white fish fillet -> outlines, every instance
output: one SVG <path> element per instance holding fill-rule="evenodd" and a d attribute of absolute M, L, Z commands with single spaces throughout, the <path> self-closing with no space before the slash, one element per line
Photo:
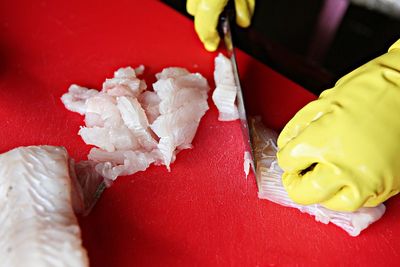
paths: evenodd
<path fill-rule="evenodd" d="M 153 86 L 155 91 L 148 91 L 144 81 L 136 77 L 144 72 L 144 65 L 134 69 L 129 67 L 119 69 L 114 73 L 114 77 L 105 81 L 101 91 L 89 92 L 84 87 L 79 87 L 79 94 L 86 97 L 75 97 L 77 88 L 71 86 L 68 93 L 64 94 L 62 98 L 64 104 L 68 105 L 70 110 L 78 111 L 85 116 L 85 126 L 80 129 L 79 134 L 86 143 L 95 146 L 88 156 L 89 160 L 96 162 L 94 169 L 102 176 L 108 179 L 107 184 L 121 175 L 127 175 L 144 170 L 152 164 L 169 166 L 175 160 L 177 151 L 190 148 L 201 118 L 209 108 L 207 102 L 209 87 L 206 79 L 198 73 L 191 73 L 185 69 L 173 67 L 164 69 L 156 75 L 157 81 Z M 79 109 L 73 107 L 81 105 Z"/>
<path fill-rule="evenodd" d="M 87 254 L 82 245 L 78 223 L 73 211 L 71 195 L 72 186 L 69 171 L 68 155 L 65 149 L 59 147 L 45 146 L 19 147 L 0 155 L 0 266 L 9 267 L 78 267 L 89 266 Z"/>
<path fill-rule="evenodd" d="M 235 84 L 234 76 L 231 61 L 223 55 L 220 52 L 215 59 L 214 79 L 216 87 L 213 93 L 212 98 L 214 103 L 219 111 L 219 121 L 230 121 L 235 120 L 239 118 L 238 110 L 235 102 L 237 94 L 237 88 Z"/>
<path fill-rule="evenodd" d="M 358 236 L 362 230 L 366 229 L 369 225 L 378 220 L 382 217 L 385 211 L 385 206 L 382 204 L 376 207 L 370 208 L 362 208 L 355 212 L 340 212 L 329 210 L 318 204 L 304 206 L 294 203 L 289 197 L 283 186 L 281 178 L 283 171 L 278 165 L 276 156 L 277 150 L 276 142 L 277 134 L 263 126 L 260 118 L 253 118 L 251 121 L 251 126 L 253 130 L 253 139 L 255 144 L 256 172 L 257 182 L 259 190 L 259 198 L 267 199 L 277 204 L 298 209 L 302 212 L 315 216 L 315 220 L 326 224 L 330 222 L 338 226 L 347 232 L 351 236 Z"/>

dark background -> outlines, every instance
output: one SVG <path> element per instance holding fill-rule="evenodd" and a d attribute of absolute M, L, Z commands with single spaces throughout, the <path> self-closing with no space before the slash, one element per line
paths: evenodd
<path fill-rule="evenodd" d="M 329 1 L 319 0 L 296 1 L 290 0 L 257 0 L 256 7 L 251 27 L 244 29 L 235 26 L 233 33 L 235 45 L 292 80 L 298 83 L 313 93 L 318 94 L 323 90 L 333 86 L 336 80 L 356 67 L 385 52 L 400 36 L 400 13 L 393 10 L 390 12 L 368 8 L 362 5 L 356 5 L 349 1 L 335 30 L 330 41 L 323 40 L 323 36 L 319 35 L 317 30 L 322 14 L 323 6 Z M 189 17 L 185 10 L 186 0 L 162 0 L 167 4 Z M 315 51 L 322 47 L 322 51 L 315 55 Z M 340 0 L 333 0 L 335 5 L 339 4 Z"/>

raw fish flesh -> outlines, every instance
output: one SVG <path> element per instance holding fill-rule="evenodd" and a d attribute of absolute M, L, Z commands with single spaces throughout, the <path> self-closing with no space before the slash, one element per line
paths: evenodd
<path fill-rule="evenodd" d="M 244 154 L 244 170 L 246 177 L 247 178 L 249 174 L 250 170 L 250 167 L 255 164 L 254 163 L 252 159 L 251 152 L 247 151 L 245 151 Z"/>
<path fill-rule="evenodd" d="M 111 180 L 115 177 L 125 175 L 129 175 L 137 172 L 146 170 L 150 165 L 151 163 L 155 162 L 156 155 L 153 154 L 153 152 L 146 152 L 129 150 L 121 151 L 109 152 L 96 148 L 92 148 L 88 156 L 88 159 L 98 163 L 94 166 L 96 171 L 100 176 L 109 178 Z M 111 185 L 111 181 L 105 180 L 107 185 Z"/>
<path fill-rule="evenodd" d="M 164 165 L 169 169 L 177 154 L 180 150 L 190 148 L 201 118 L 209 108 L 207 102 L 209 87 L 206 79 L 198 73 L 191 73 L 183 68 L 172 67 L 163 69 L 160 73 L 156 74 L 157 82 L 153 84 L 154 91 L 149 91 L 144 81 L 136 77 L 144 72 L 144 67 L 142 65 L 135 69 L 130 67 L 121 68 L 114 73 L 114 77 L 105 81 L 101 91 L 94 90 L 72 85 L 67 93 L 62 96 L 62 101 L 69 110 L 77 112 L 85 116 L 85 126 L 80 129 L 79 134 L 85 143 L 95 146 L 89 153 L 88 159 L 95 162 L 94 168 L 100 176 L 107 178 L 106 183 L 108 185 L 119 176 L 132 174 L 147 169 L 151 164 Z"/>
<path fill-rule="evenodd" d="M 157 147 L 157 141 L 155 140 L 149 127 L 149 123 L 145 112 L 136 98 L 118 97 L 117 100 L 117 107 L 120 113 L 123 120 L 124 124 L 132 133 L 141 147 L 147 151 L 151 151 Z"/>
<path fill-rule="evenodd" d="M 191 143 L 197 130 L 200 120 L 209 108 L 207 101 L 209 88 L 206 79 L 198 73 L 192 74 L 185 70 L 180 68 L 168 68 L 155 76 L 159 79 L 153 86 L 154 90 L 160 99 L 159 106 L 160 115 L 155 120 L 150 127 L 159 138 L 158 149 L 162 155 L 163 163 L 169 169 L 170 164 L 175 160 L 176 153 L 183 149 L 187 149 L 192 147 Z"/>
<path fill-rule="evenodd" d="M 142 65 L 135 70 L 130 67 L 122 68 L 118 69 L 114 74 L 114 77 L 110 79 L 106 79 L 106 80 L 103 84 L 103 92 L 105 92 L 111 96 L 130 96 L 137 97 L 140 93 L 146 89 L 146 84 L 135 76 L 137 75 L 136 70 L 140 75 L 144 70 L 144 66 Z"/>
<path fill-rule="evenodd" d="M 276 156 L 277 150 L 276 142 L 277 134 L 263 125 L 260 118 L 252 118 L 251 125 L 255 150 L 254 152 L 256 161 L 256 174 L 259 193 L 259 198 L 266 199 L 283 206 L 292 207 L 297 209 L 304 213 L 307 213 L 315 217 L 316 221 L 326 224 L 330 222 L 338 226 L 347 232 L 351 236 L 358 236 L 362 230 L 366 229 L 369 225 L 378 220 L 382 217 L 385 211 L 385 206 L 382 204 L 376 207 L 370 208 L 362 208 L 355 212 L 340 212 L 329 210 L 318 204 L 304 206 L 294 203 L 289 197 L 282 184 L 281 177 L 283 171 L 278 165 Z"/>
<path fill-rule="evenodd" d="M 160 115 L 159 106 L 160 101 L 161 101 L 159 97 L 155 92 L 149 91 L 145 91 L 140 96 L 139 101 L 145 112 L 148 119 L 149 123 L 153 123 L 156 118 Z"/>
<path fill-rule="evenodd" d="M 86 113 L 86 100 L 90 98 L 98 93 L 98 91 L 93 89 L 90 89 L 73 84 L 73 85 L 70 86 L 68 94 L 64 94 L 61 99 L 67 109 L 71 111 L 76 112 L 82 115 Z"/>
<path fill-rule="evenodd" d="M 214 79 L 216 87 L 213 93 L 212 97 L 213 101 L 217 108 L 219 112 L 218 120 L 223 121 L 233 121 L 239 119 L 238 109 L 235 103 L 237 95 L 237 88 L 235 82 L 232 63 L 228 58 L 223 55 L 220 52 L 213 62 L 215 62 Z M 250 167 L 254 164 L 252 160 L 251 151 L 245 151 L 244 154 L 244 162 L 243 160 L 245 176 L 247 177 L 250 171 Z"/>
<path fill-rule="evenodd" d="M 235 102 L 237 94 L 237 88 L 235 84 L 234 76 L 231 61 L 226 57 L 220 53 L 215 59 L 214 79 L 216 87 L 213 93 L 212 98 L 214 103 L 219 111 L 219 121 L 231 121 L 235 120 L 239 118 L 238 110 Z"/>
<path fill-rule="evenodd" d="M 0 155 L 0 266 L 8 267 L 15 266 L 28 267 L 32 266 L 51 267 L 78 267 L 89 266 L 86 250 L 82 246 L 80 229 L 74 213 L 72 196 L 77 197 L 75 207 L 81 210 L 82 206 L 78 203 L 84 193 L 80 188 L 76 189 L 70 177 L 70 164 L 66 150 L 60 147 L 46 146 L 32 146 L 17 148 Z"/>

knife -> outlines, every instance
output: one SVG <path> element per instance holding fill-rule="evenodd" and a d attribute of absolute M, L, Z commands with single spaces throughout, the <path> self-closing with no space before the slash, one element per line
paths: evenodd
<path fill-rule="evenodd" d="M 240 82 L 236 57 L 234 45 L 232 39 L 231 29 L 230 24 L 234 17 L 234 10 L 232 6 L 228 4 L 226 9 L 223 12 L 220 18 L 220 31 L 222 35 L 227 53 L 227 57 L 230 59 L 232 66 L 233 74 L 237 91 L 236 103 L 238 110 L 243 139 L 245 150 L 250 156 L 252 161 L 251 168 L 256 177 L 256 172 L 254 156 L 254 152 L 251 134 L 246 113 L 243 95 Z"/>

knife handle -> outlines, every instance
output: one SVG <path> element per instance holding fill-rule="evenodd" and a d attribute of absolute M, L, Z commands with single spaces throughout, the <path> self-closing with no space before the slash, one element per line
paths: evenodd
<path fill-rule="evenodd" d="M 225 31 L 224 26 L 226 24 L 226 20 L 230 21 L 229 22 L 229 24 L 232 24 L 234 22 L 235 16 L 235 9 L 234 0 L 229 0 L 223 11 L 222 10 L 221 14 L 219 18 L 218 29 L 217 29 L 220 36 L 223 39 L 226 33 L 226 29 Z"/>

